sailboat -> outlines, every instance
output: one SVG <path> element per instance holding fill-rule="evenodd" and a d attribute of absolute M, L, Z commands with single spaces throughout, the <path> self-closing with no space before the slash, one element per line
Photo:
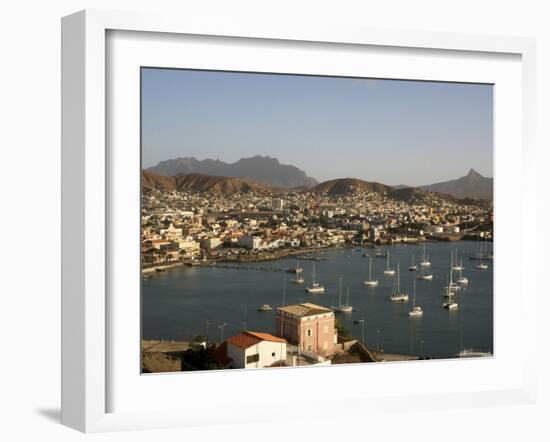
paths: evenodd
<path fill-rule="evenodd" d="M 459 277 L 457 281 L 457 283 L 463 285 L 467 285 L 469 281 L 468 282 L 468 278 L 462 275 L 462 271 L 464 268 L 462 264 L 462 261 L 460 261 L 460 264 Z"/>
<path fill-rule="evenodd" d="M 478 264 L 476 266 L 477 269 L 483 270 L 487 270 L 488 268 L 488 264 L 484 263 L 482 260 L 481 254 L 480 253 Z"/>
<path fill-rule="evenodd" d="M 296 278 L 292 281 L 295 283 L 300 284 L 304 283 L 303 273 L 303 269 L 299 266 L 299 261 L 295 270 Z"/>
<path fill-rule="evenodd" d="M 323 285 L 319 283 L 315 282 L 315 261 L 313 261 L 312 280 L 312 282 L 310 286 L 306 287 L 306 292 L 311 293 L 324 293 L 325 289 Z"/>
<path fill-rule="evenodd" d="M 452 268 L 453 271 L 460 271 L 463 269 L 462 264 L 461 262 L 459 266 L 458 263 L 458 249 L 456 249 L 455 252 L 455 259 L 454 264 Z"/>
<path fill-rule="evenodd" d="M 423 251 L 422 260 L 420 263 L 420 266 L 423 267 L 427 267 L 431 266 L 431 262 L 429 260 L 428 255 L 426 255 L 426 246 L 424 243 L 423 247 Z"/>
<path fill-rule="evenodd" d="M 387 261 L 386 268 L 384 271 L 384 275 L 391 276 L 395 274 L 395 269 L 389 267 L 389 260 L 390 256 L 389 251 L 388 249 L 387 257 Z"/>
<path fill-rule="evenodd" d="M 342 304 L 341 299 L 342 295 L 341 288 L 342 279 L 340 278 L 339 302 L 338 306 L 333 306 L 332 309 L 337 312 L 345 313 L 353 311 L 353 307 L 349 304 L 349 288 L 347 288 L 347 295 L 346 304 Z"/>
<path fill-rule="evenodd" d="M 400 281 L 399 264 L 398 262 L 397 269 L 397 277 L 395 282 L 394 280 L 394 286 L 395 290 L 390 297 L 391 302 L 407 302 L 409 298 L 407 293 L 405 292 L 401 292 L 400 289 Z"/>
<path fill-rule="evenodd" d="M 443 296 L 449 299 L 442 304 L 443 309 L 444 308 L 450 310 L 454 310 L 458 308 L 458 303 L 457 303 L 453 300 L 454 292 L 450 289 L 450 285 L 448 284 L 447 283 Z"/>
<path fill-rule="evenodd" d="M 433 274 L 425 274 L 424 272 L 424 268 L 422 267 L 420 267 L 420 275 L 417 276 L 417 279 L 422 280 L 427 280 L 431 281 L 433 278 Z"/>
<path fill-rule="evenodd" d="M 451 250 L 451 262 L 449 274 L 448 287 L 448 291 L 453 292 L 460 290 L 461 288 L 458 284 L 453 281 L 453 272 L 454 268 L 453 261 L 453 253 Z"/>
<path fill-rule="evenodd" d="M 414 262 L 414 253 L 412 256 L 412 262 L 411 266 L 408 267 L 409 271 L 415 271 L 417 270 L 417 266 Z"/>
<path fill-rule="evenodd" d="M 369 261 L 369 275 L 368 280 L 364 281 L 364 285 L 371 287 L 374 287 L 378 285 L 378 280 L 373 280 L 372 277 L 372 256 Z"/>
<path fill-rule="evenodd" d="M 414 317 L 418 317 L 423 315 L 423 311 L 421 307 L 416 305 L 415 299 L 416 295 L 416 283 L 417 282 L 413 281 L 413 307 L 411 311 L 409 311 L 409 316 Z"/>

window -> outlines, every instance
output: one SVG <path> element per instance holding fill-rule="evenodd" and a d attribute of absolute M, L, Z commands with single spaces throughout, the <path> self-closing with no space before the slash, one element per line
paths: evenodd
<path fill-rule="evenodd" d="M 259 360 L 259 354 L 253 354 L 255 355 L 251 355 L 247 356 L 246 361 L 247 365 L 248 364 L 255 362 L 258 362 Z"/>
<path fill-rule="evenodd" d="M 308 345 L 307 348 L 308 351 L 311 351 L 312 350 L 312 346 L 310 345 Z"/>
<path fill-rule="evenodd" d="M 312 329 L 308 329 L 307 332 L 307 336 L 312 336 Z"/>

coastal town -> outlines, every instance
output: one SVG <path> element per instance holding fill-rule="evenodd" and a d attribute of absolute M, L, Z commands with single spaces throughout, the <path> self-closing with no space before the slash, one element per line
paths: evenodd
<path fill-rule="evenodd" d="M 205 192 L 196 190 L 168 189 L 160 185 L 144 186 L 142 193 L 142 224 L 141 243 L 143 277 L 145 281 L 173 267 L 185 265 L 190 266 L 219 267 L 275 260 L 291 257 L 316 261 L 325 249 L 342 248 L 376 251 L 382 245 L 428 243 L 434 241 L 456 241 L 465 239 L 491 241 L 493 237 L 492 201 L 454 198 L 413 188 L 389 189 L 364 184 L 355 180 L 338 180 L 327 187 L 292 191 Z M 424 355 L 394 355 L 386 353 L 378 346 L 367 346 L 365 340 L 354 338 L 336 316 L 341 307 L 330 308 L 313 302 L 280 305 L 274 309 L 275 317 L 271 327 L 259 330 L 243 329 L 226 338 L 223 334 L 224 321 L 211 325 L 222 334 L 217 338 L 206 332 L 186 341 L 143 340 L 143 372 L 298 366 L 315 366 L 341 363 L 372 362 L 429 358 Z M 299 275 L 301 269 L 281 269 Z M 363 328 L 364 317 L 354 321 Z M 259 309 L 274 310 L 269 304 Z"/>
<path fill-rule="evenodd" d="M 400 189 L 390 192 L 352 190 L 340 193 L 320 193 L 316 191 L 284 192 L 277 195 L 250 192 L 238 193 L 199 193 L 195 191 L 169 190 L 154 187 L 143 190 L 141 215 L 142 229 L 141 241 L 143 269 L 156 268 L 160 265 L 179 263 L 197 264 L 201 261 L 244 261 L 268 259 L 272 256 L 280 257 L 333 246 L 373 244 L 412 243 L 427 240 L 453 240 L 476 237 L 492 239 L 492 202 L 480 200 L 461 200 L 414 189 Z"/>

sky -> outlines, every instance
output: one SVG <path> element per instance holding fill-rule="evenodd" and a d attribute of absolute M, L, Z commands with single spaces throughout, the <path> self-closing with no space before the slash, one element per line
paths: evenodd
<path fill-rule="evenodd" d="M 471 167 L 485 176 L 493 177 L 493 89 L 492 85 L 332 77 L 142 68 L 142 164 L 144 168 L 154 166 L 160 161 L 181 157 L 209 158 L 232 162 L 245 157 L 261 155 L 278 158 L 281 163 L 295 165 L 320 182 L 331 179 L 351 177 L 393 185 L 420 185 L 453 179 L 466 175 Z"/>

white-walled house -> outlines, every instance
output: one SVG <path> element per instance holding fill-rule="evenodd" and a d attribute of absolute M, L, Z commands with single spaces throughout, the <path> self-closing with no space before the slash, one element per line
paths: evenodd
<path fill-rule="evenodd" d="M 286 359 L 286 340 L 267 333 L 262 333 L 246 331 L 227 339 L 227 355 L 232 361 L 230 365 L 233 368 L 260 368 L 270 366 L 276 362 Z"/>

